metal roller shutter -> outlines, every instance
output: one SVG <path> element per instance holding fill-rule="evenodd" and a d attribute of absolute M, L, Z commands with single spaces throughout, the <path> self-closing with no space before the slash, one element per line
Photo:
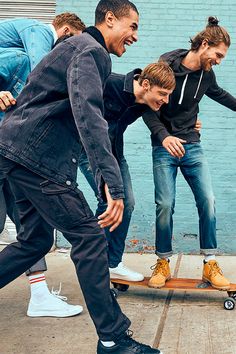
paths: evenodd
<path fill-rule="evenodd" d="M 5 19 L 17 17 L 26 17 L 41 20 L 46 23 L 50 23 L 55 16 L 56 0 L 46 1 L 48 0 L 28 0 L 20 1 L 22 0 L 10 1 L 6 1 L 0 0 L 0 19 Z"/>

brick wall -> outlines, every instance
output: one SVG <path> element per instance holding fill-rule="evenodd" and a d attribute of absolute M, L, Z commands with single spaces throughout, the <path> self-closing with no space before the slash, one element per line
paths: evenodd
<path fill-rule="evenodd" d="M 142 67 L 156 59 L 162 53 L 177 48 L 189 48 L 189 38 L 204 28 L 208 16 L 213 15 L 219 17 L 221 25 L 226 27 L 231 35 L 232 43 L 226 59 L 215 71 L 219 85 L 236 95 L 235 83 L 236 79 L 235 61 L 236 53 L 236 5 L 234 0 L 210 0 L 206 1 L 200 0 L 169 0 L 163 1 L 151 0 L 147 1 L 137 0 L 135 1 L 140 13 L 140 26 L 138 43 L 129 48 L 122 58 L 113 58 L 113 71 L 124 73 L 137 66 Z M 221 252 L 236 253 L 236 140 L 236 114 L 205 97 L 201 103 L 199 116 L 203 123 L 202 136 L 202 142 L 211 170 L 216 199 L 217 217 L 217 231 L 219 248 Z M 127 251 L 142 250 L 151 250 L 154 244 L 154 221 L 155 213 L 149 133 L 141 119 L 127 130 L 125 138 L 126 142 L 125 150 L 133 181 L 133 186 L 136 199 L 136 206 L 131 225 L 127 245 Z M 199 248 L 198 237 L 198 219 L 194 199 L 188 186 L 180 174 L 177 181 L 177 190 L 176 211 L 174 219 L 174 245 L 176 251 L 191 252 L 198 252 Z M 57 12 L 68 11 L 75 11 L 89 25 L 93 24 L 95 7 L 98 1 L 57 0 Z M 78 177 L 80 186 L 88 197 L 93 209 L 96 204 L 94 198 L 80 174 Z M 63 239 L 58 242 L 64 244 Z"/>

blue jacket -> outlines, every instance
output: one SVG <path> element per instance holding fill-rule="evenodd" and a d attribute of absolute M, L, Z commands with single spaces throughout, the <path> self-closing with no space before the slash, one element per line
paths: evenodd
<path fill-rule="evenodd" d="M 18 19 L 0 21 L 0 54 L 4 48 L 14 48 L 23 49 L 28 56 L 30 61 L 30 70 L 32 71 L 34 68 L 47 53 L 51 50 L 54 43 L 54 36 L 51 28 L 47 25 L 39 21 L 31 19 L 25 18 L 16 18 Z"/>
<path fill-rule="evenodd" d="M 51 50 L 54 43 L 54 36 L 52 31 L 48 25 L 46 25 L 39 21 L 25 18 L 1 21 L 0 22 L 0 90 L 9 91 L 16 97 L 18 96 L 25 84 L 27 78 L 29 74 L 45 55 Z M 0 111 L 0 121 L 4 118 L 4 113 Z"/>
<path fill-rule="evenodd" d="M 107 123 L 103 117 L 103 90 L 111 69 L 111 61 L 105 46 L 105 42 L 101 34 L 96 28 L 92 26 L 79 36 L 73 36 L 57 46 L 42 60 L 29 76 L 27 83 L 17 100 L 17 105 L 7 112 L 0 129 L 0 154 L 22 165 L 36 173 L 67 188 L 75 188 L 79 154 L 84 146 L 99 189 L 102 193 L 103 182 L 107 183 L 111 196 L 115 199 L 123 198 L 123 184 L 118 164 L 112 153 Z"/>

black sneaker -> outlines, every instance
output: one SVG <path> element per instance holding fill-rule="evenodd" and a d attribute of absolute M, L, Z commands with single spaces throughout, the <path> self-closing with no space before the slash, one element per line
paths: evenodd
<path fill-rule="evenodd" d="M 106 347 L 102 344 L 100 340 L 98 341 L 97 350 L 97 354 L 105 354 L 109 353 L 114 354 L 163 354 L 160 350 L 151 348 L 150 346 L 140 343 L 132 339 L 130 334 L 126 334 L 123 338 L 118 340 L 114 346 L 110 347 Z"/>

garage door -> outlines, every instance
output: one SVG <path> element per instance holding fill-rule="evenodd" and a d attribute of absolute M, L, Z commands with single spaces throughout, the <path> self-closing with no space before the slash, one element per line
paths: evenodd
<path fill-rule="evenodd" d="M 23 1 L 19 0 L 15 1 L 6 1 L 0 0 L 0 19 L 5 19 L 17 17 L 25 17 L 37 19 L 47 23 L 51 22 L 55 15 L 56 4 L 56 0 L 50 1 L 43 0 L 39 1 L 33 0 L 27 0 Z"/>

